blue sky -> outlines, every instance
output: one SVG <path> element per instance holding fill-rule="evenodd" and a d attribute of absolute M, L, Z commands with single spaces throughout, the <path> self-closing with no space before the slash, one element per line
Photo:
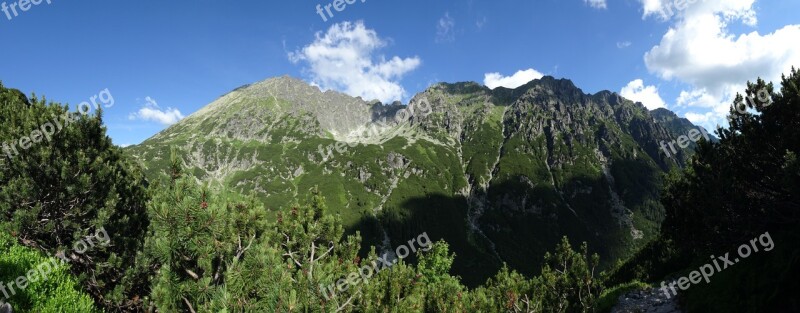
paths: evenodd
<path fill-rule="evenodd" d="M 279 75 L 295 76 L 325 88 L 386 100 L 407 98 L 436 82 L 475 81 L 492 85 L 514 86 L 541 75 L 569 78 L 587 93 L 610 89 L 654 108 L 662 105 L 708 128 L 720 123 L 735 92 L 741 91 L 745 81 L 760 76 L 774 80 L 792 64 L 800 66 L 800 0 L 700 0 L 680 9 L 667 0 L 597 0 L 397 1 L 357 0 L 324 21 L 315 10 L 334 1 L 258 1 L 254 0 L 232 1 L 73 1 L 53 0 L 21 10 L 16 1 L 2 0 L 9 13 L 0 12 L 0 78 L 3 84 L 74 106 L 107 88 L 113 96 L 115 105 L 105 110 L 105 121 L 115 144 L 137 144 L 236 87 Z"/>

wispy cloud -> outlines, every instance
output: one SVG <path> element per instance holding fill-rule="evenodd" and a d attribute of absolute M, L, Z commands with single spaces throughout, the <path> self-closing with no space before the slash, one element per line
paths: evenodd
<path fill-rule="evenodd" d="M 479 18 L 476 22 L 476 27 L 480 30 L 482 30 L 485 25 L 487 24 L 488 20 L 485 16 L 481 18 Z"/>
<path fill-rule="evenodd" d="M 437 24 L 437 28 L 436 43 L 451 42 L 455 41 L 455 34 L 454 30 L 455 24 L 455 20 L 449 16 L 449 12 L 446 12 L 444 17 L 440 18 Z"/>
<path fill-rule="evenodd" d="M 591 7 L 597 9 L 607 9 L 607 5 L 606 0 L 585 0 L 583 1 Z"/>

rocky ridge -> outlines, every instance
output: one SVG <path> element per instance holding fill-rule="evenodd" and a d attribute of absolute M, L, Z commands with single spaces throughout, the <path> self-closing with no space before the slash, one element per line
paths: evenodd
<path fill-rule="evenodd" d="M 351 231 L 361 230 L 366 245 L 394 246 L 425 230 L 432 238 L 447 240 L 458 256 L 454 268 L 468 283 L 480 283 L 504 263 L 530 275 L 541 258 L 564 234 L 576 242 L 585 241 L 608 262 L 625 256 L 656 233 L 664 213 L 658 201 L 661 174 L 681 163 L 662 154 L 657 143 L 678 137 L 642 106 L 609 91 L 586 94 L 568 80 L 545 77 L 515 89 L 498 88 L 493 90 L 476 83 L 436 84 L 412 98 L 411 102 L 429 101 L 431 111 L 399 121 L 394 118 L 405 105 L 369 102 L 332 91 L 323 91 L 291 77 L 280 77 L 241 87 L 223 96 L 192 115 L 128 151 L 141 160 L 151 178 L 167 167 L 170 147 L 177 146 L 190 174 L 219 188 L 242 194 L 252 194 L 275 210 L 306 200 L 310 190 L 317 188 L 323 193 L 331 209 L 341 214 Z"/>

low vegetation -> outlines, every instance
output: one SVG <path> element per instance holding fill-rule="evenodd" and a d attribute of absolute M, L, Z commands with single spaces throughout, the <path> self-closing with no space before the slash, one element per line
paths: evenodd
<path fill-rule="evenodd" d="M 720 129 L 719 143 L 702 142 L 685 171 L 671 174 L 661 200 L 667 212 L 658 238 L 615 267 L 607 277 L 599 272 L 600 257 L 590 254 L 585 242 L 576 249 L 566 237 L 535 263 L 534 275 L 524 275 L 505 266 L 479 287 L 469 288 L 451 271 L 456 256 L 444 240 L 356 283 L 340 283 L 358 276 L 359 270 L 385 253 L 378 248 L 362 251 L 362 234 L 346 232 L 340 215 L 332 213 L 318 190 L 313 188 L 286 210 L 273 211 L 258 199 L 234 191 L 210 189 L 185 173 L 181 161 L 174 150 L 164 179 L 148 181 L 105 134 L 101 114 L 77 117 L 72 127 L 12 158 L 4 154 L 0 174 L 0 283 L 10 282 L 54 256 L 68 250 L 85 235 L 104 226 L 113 244 L 83 253 L 67 253 L 70 264 L 57 267 L 49 279 L 33 283 L 7 300 L 17 312 L 105 311 L 110 312 L 595 312 L 609 309 L 620 295 L 694 267 L 712 254 L 729 251 L 765 230 L 773 234 L 776 250 L 750 258 L 735 268 L 715 276 L 711 284 L 699 284 L 680 294 L 690 311 L 796 311 L 800 306 L 792 293 L 798 286 L 798 251 L 793 248 L 798 236 L 800 193 L 800 150 L 800 73 L 794 71 L 783 80 L 780 94 L 761 80 L 749 86 L 748 95 L 768 87 L 775 101 L 768 107 L 751 107 L 760 114 L 735 115 L 729 129 Z M 29 133 L 48 117 L 69 111 L 65 107 L 0 86 L 0 141 L 10 141 Z M 332 297 L 329 292 L 328 286 L 338 286 Z"/>

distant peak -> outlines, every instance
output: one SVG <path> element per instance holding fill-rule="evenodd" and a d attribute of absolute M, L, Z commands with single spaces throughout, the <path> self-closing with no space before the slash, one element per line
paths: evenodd
<path fill-rule="evenodd" d="M 560 88 L 575 89 L 579 89 L 570 79 L 562 78 L 557 78 L 547 75 L 537 80 L 534 80 L 528 83 L 534 85 L 538 84 L 540 85 L 545 84 L 555 86 Z"/>
<path fill-rule="evenodd" d="M 669 110 L 665 108 L 657 108 L 653 110 L 651 110 L 651 114 L 664 115 L 675 117 L 678 117 L 678 115 L 672 111 Z"/>
<path fill-rule="evenodd" d="M 598 92 L 594 95 L 601 96 L 612 96 L 616 94 L 617 93 L 607 90 L 602 90 Z"/>
<path fill-rule="evenodd" d="M 297 78 L 287 75 L 278 76 L 269 78 L 255 84 L 266 84 L 295 85 L 299 85 L 312 86 L 309 83 L 301 79 Z"/>
<path fill-rule="evenodd" d="M 468 81 L 464 82 L 458 82 L 454 83 L 440 82 L 435 84 L 427 89 L 439 90 L 446 91 L 444 92 L 459 94 L 474 93 L 483 91 L 490 92 L 489 88 L 479 83 L 472 81 Z"/>
<path fill-rule="evenodd" d="M 547 87 L 553 89 L 579 89 L 571 80 L 564 78 L 556 78 L 550 75 L 546 75 L 538 79 L 534 79 L 516 88 L 509 88 L 501 86 L 493 89 L 494 90 L 503 92 L 503 90 L 512 91 L 516 91 L 527 90 L 531 88 L 539 86 L 543 87 Z"/>

